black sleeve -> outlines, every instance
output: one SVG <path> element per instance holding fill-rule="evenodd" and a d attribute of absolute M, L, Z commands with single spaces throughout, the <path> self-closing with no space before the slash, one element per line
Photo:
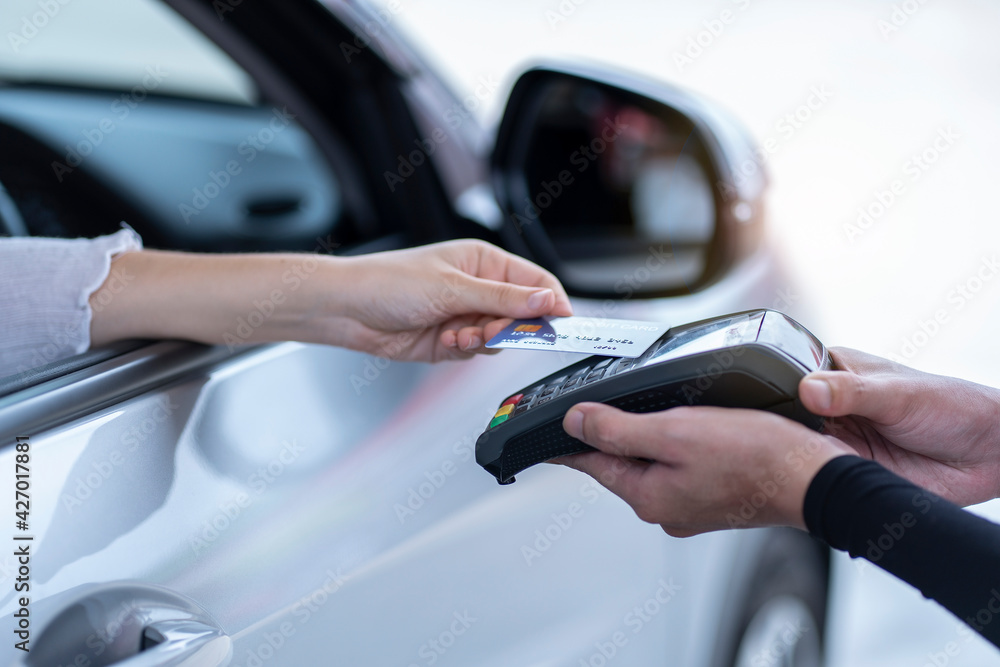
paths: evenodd
<path fill-rule="evenodd" d="M 892 473 L 877 463 L 854 456 L 842 456 L 828 462 L 809 485 L 804 504 L 804 518 L 810 533 L 837 549 L 847 551 L 853 557 L 863 557 L 917 588 L 928 598 L 934 599 L 995 645 L 1000 647 L 1000 526 L 970 513 Z"/>

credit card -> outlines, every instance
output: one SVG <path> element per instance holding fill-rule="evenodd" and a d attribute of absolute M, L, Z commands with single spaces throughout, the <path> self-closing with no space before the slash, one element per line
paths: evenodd
<path fill-rule="evenodd" d="M 568 317 L 549 317 L 515 320 L 485 344 L 489 348 L 534 349 L 634 358 L 639 356 L 669 328 L 669 324 L 650 322 L 572 316 Z"/>

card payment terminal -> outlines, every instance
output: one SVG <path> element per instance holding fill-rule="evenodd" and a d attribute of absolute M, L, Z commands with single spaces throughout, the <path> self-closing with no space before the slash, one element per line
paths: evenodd
<path fill-rule="evenodd" d="M 630 412 L 653 412 L 681 405 L 705 405 L 762 409 L 788 417 L 816 430 L 822 429 L 823 419 L 807 411 L 797 399 L 798 382 L 810 371 L 832 369 L 832 361 L 823 344 L 798 323 L 778 311 L 758 309 L 672 327 L 637 359 L 591 355 L 505 398 L 476 445 L 476 461 L 503 484 L 513 483 L 514 475 L 533 465 L 561 456 L 593 449 L 564 432 L 561 419 L 572 405 L 586 401 L 602 402 Z"/>

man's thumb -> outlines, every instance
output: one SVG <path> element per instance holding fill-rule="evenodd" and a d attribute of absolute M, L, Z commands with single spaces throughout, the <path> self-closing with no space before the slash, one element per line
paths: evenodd
<path fill-rule="evenodd" d="M 891 422 L 898 413 L 899 401 L 906 399 L 898 390 L 887 386 L 879 379 L 863 376 L 847 371 L 823 371 L 809 374 L 799 384 L 799 396 L 804 406 L 814 414 L 831 417 L 851 415 L 858 415 L 883 423 Z"/>

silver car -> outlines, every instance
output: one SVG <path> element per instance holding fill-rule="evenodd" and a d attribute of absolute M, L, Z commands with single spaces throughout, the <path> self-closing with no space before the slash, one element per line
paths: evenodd
<path fill-rule="evenodd" d="M 430 367 L 297 342 L 246 347 L 237 341 L 217 348 L 177 341 L 130 341 L 61 360 L 40 349 L 35 363 L 0 381 L 0 455 L 7 498 L 21 500 L 1 562 L 4 663 L 15 665 L 409 665 L 644 665 L 815 665 L 821 662 L 828 570 L 828 552 L 801 532 L 774 530 L 733 531 L 680 540 L 638 520 L 627 506 L 588 478 L 560 466 L 537 465 L 503 488 L 475 463 L 474 444 L 502 397 L 575 359 L 564 354 L 519 351 Z M 305 0 L 147 0 L 127 2 L 9 2 L 1 12 L 12 31 L 0 53 L 1 223 L 6 234 L 75 237 L 108 233 L 125 219 L 150 246 L 208 252 L 298 250 L 305 259 L 283 289 L 309 279 L 309 253 L 362 253 L 460 237 L 487 239 L 548 267 L 564 281 L 577 314 L 681 323 L 754 307 L 779 308 L 807 322 L 762 237 L 764 178 L 751 146 L 725 114 L 682 90 L 614 71 L 568 63 L 538 65 L 517 80 L 495 132 L 478 126 L 473 98 L 457 99 L 394 31 L 391 8 L 375 12 L 358 3 Z M 252 311 L 233 330 L 254 326 Z"/>

